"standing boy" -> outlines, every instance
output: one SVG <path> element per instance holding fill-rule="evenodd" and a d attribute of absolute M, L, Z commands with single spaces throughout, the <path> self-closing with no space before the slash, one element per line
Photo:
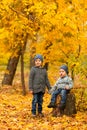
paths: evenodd
<path fill-rule="evenodd" d="M 29 87 L 30 93 L 34 94 L 33 95 L 32 104 L 32 111 L 31 109 L 32 113 L 32 116 L 35 117 L 36 117 L 36 115 L 37 111 L 39 116 L 43 116 L 42 112 L 42 108 L 43 98 L 45 91 L 47 85 L 48 90 L 49 90 L 51 89 L 50 84 L 49 82 L 47 73 L 45 68 L 42 67 L 43 60 L 43 56 L 39 54 L 37 54 L 34 58 L 35 66 L 31 68 L 29 79 Z"/>
<path fill-rule="evenodd" d="M 59 77 L 58 79 L 54 86 L 50 91 L 51 93 L 52 91 L 52 95 L 50 105 L 49 103 L 48 108 L 53 108 L 57 106 L 55 104 L 57 95 L 61 94 L 59 95 L 61 95 L 61 100 L 59 108 L 60 111 L 63 111 L 65 107 L 66 102 L 66 98 L 67 94 L 73 86 L 73 84 L 72 80 L 68 75 L 68 67 L 66 65 L 62 65 L 59 70 L 60 79 Z"/>

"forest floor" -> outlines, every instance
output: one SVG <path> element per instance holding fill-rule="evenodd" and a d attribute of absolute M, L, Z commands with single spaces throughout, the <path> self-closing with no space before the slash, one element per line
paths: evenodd
<path fill-rule="evenodd" d="M 18 86 L 7 86 L 1 87 L 0 92 L 0 130 L 87 130 L 87 111 L 83 112 L 77 111 L 77 114 L 73 116 L 69 117 L 65 115 L 64 115 L 61 117 L 53 117 L 51 113 L 52 109 L 49 109 L 47 106 L 49 102 L 50 98 L 50 95 L 47 93 L 46 92 L 44 96 L 43 109 L 44 117 L 41 118 L 37 116 L 36 118 L 32 118 L 31 111 L 31 109 L 32 95 L 27 92 L 26 96 L 23 96 L 22 93 L 20 85 L 16 85 Z"/>
<path fill-rule="evenodd" d="M 18 79 L 19 75 L 15 75 L 18 77 L 16 79 L 15 77 L 14 85 L 10 86 L 1 86 L 0 84 L 0 130 L 87 130 L 87 109 L 82 111 L 77 110 L 77 114 L 76 114 L 72 116 L 68 116 L 64 115 L 61 117 L 53 117 L 51 113 L 52 111 L 52 109 L 50 109 L 46 106 L 49 104 L 50 99 L 50 95 L 46 92 L 44 96 L 43 109 L 44 117 L 41 117 L 43 118 L 37 116 L 36 118 L 32 118 L 31 111 L 32 95 L 29 93 L 28 88 L 28 86 L 26 89 L 27 92 L 25 96 L 23 96 L 22 92 L 22 88 L 20 84 L 20 80 Z M 87 104 L 85 104 L 86 106 L 87 108 Z M 28 75 L 25 76 L 28 77 Z M 27 86 L 29 85 L 25 85 Z"/>

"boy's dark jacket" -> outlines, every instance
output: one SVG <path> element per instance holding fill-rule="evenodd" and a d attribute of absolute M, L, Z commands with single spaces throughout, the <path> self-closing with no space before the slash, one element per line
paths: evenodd
<path fill-rule="evenodd" d="M 36 93 L 41 92 L 45 93 L 46 85 L 49 91 L 51 88 L 48 78 L 48 76 L 45 68 L 33 67 L 32 67 L 30 72 L 29 81 L 29 89 L 33 91 L 33 93 Z"/>

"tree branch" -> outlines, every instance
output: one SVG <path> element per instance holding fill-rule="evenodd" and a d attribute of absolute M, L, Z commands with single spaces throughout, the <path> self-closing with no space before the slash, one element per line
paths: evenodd
<path fill-rule="evenodd" d="M 20 15 L 26 18 L 27 18 L 24 14 L 16 10 L 10 6 L 9 7 L 10 9 L 18 15 Z"/>

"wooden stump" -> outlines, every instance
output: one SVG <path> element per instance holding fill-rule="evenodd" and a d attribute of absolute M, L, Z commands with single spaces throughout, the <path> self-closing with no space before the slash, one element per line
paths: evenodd
<path fill-rule="evenodd" d="M 76 114 L 76 104 L 75 106 L 76 102 L 75 94 L 70 92 L 71 93 L 67 94 L 67 96 L 66 105 L 63 113 L 61 113 L 69 116 L 70 116 L 74 114 Z M 53 107 L 52 114 L 55 116 L 59 115 L 60 112 L 59 107 L 61 99 L 61 97 L 62 96 L 58 95 L 56 101 L 56 106 L 58 107 L 54 108 Z"/>

